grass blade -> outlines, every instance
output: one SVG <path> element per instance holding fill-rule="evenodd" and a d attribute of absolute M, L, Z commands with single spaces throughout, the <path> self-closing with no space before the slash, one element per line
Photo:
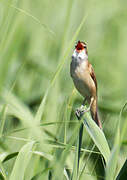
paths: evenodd
<path fill-rule="evenodd" d="M 117 164 L 118 156 L 120 149 L 120 120 L 119 120 L 117 125 L 117 129 L 116 134 L 114 145 L 110 156 L 109 159 L 108 163 L 106 167 L 106 171 L 105 175 L 106 173 L 106 178 L 104 179 L 109 180 L 113 180 L 115 179 L 116 169 Z"/>
<path fill-rule="evenodd" d="M 2 136 L 5 122 L 6 118 L 6 115 L 7 105 L 4 105 L 0 114 L 1 121 L 0 124 L 0 138 Z"/>
<path fill-rule="evenodd" d="M 86 129 L 96 145 L 100 151 L 104 158 L 106 163 L 108 162 L 110 154 L 110 151 L 108 143 L 103 132 L 96 124 L 92 119 L 90 115 L 88 114 L 90 113 L 85 113 L 83 117 L 84 121 L 83 122 Z"/>
<path fill-rule="evenodd" d="M 126 179 L 127 175 L 127 158 L 119 173 L 116 179 L 117 180 L 122 180 Z"/>
<path fill-rule="evenodd" d="M 4 163 L 5 162 L 13 158 L 18 155 L 19 152 L 16 152 L 8 154 L 7 155 L 3 160 L 2 162 Z"/>
<path fill-rule="evenodd" d="M 36 151 L 32 151 L 32 153 L 43 157 L 50 161 L 54 160 L 53 159 L 53 156 L 50 154 L 44 152 Z"/>
<path fill-rule="evenodd" d="M 11 7 L 15 9 L 19 12 L 24 14 L 30 17 L 31 18 L 40 25 L 42 26 L 40 27 L 43 27 L 45 29 L 54 37 L 55 33 L 45 24 L 41 23 L 40 20 L 31 14 L 22 9 L 17 7 L 13 5 L 10 5 Z"/>
<path fill-rule="evenodd" d="M 72 134 L 72 135 L 69 140 L 69 144 L 66 145 L 65 149 L 61 154 L 61 158 L 59 162 L 58 163 L 56 158 L 56 162 L 54 163 L 56 163 L 54 167 L 55 172 L 54 173 L 55 180 L 60 179 L 58 178 L 62 175 L 60 174 L 63 174 L 65 163 L 65 162 L 67 158 L 67 156 L 69 152 L 71 149 L 73 143 L 75 142 L 77 131 L 79 131 L 79 129 L 81 124 L 79 121 L 79 125 L 78 123 L 74 130 Z M 59 172 L 58 170 L 59 168 Z"/>
<path fill-rule="evenodd" d="M 73 167 L 72 180 L 77 180 L 78 176 L 79 167 L 80 155 L 82 142 L 83 130 L 83 125 L 82 123 L 79 130 L 79 134 L 77 142 L 77 146 L 75 155 L 75 159 Z"/>
<path fill-rule="evenodd" d="M 14 165 L 13 168 L 10 178 L 10 180 L 18 180 L 16 179 L 20 180 L 23 180 L 24 178 L 25 171 L 28 164 L 30 160 L 32 154 L 31 151 L 33 147 L 34 143 L 35 142 L 31 142 L 26 144 L 20 149 L 22 150 L 20 150 Z"/>
<path fill-rule="evenodd" d="M 126 123 L 121 120 L 124 120 L 125 122 L 126 118 L 123 119 L 122 116 L 124 110 L 127 104 L 127 103 L 125 103 L 120 112 L 120 114 L 117 125 L 117 129 L 115 138 L 115 142 L 113 148 L 109 161 L 106 168 L 106 180 L 111 180 L 116 179 L 116 170 L 118 157 L 120 150 L 122 140 L 125 135 L 127 127 Z M 121 169 L 119 175 L 118 174 L 117 179 L 124 177 L 124 174 L 126 177 L 126 161 L 125 163 Z"/>

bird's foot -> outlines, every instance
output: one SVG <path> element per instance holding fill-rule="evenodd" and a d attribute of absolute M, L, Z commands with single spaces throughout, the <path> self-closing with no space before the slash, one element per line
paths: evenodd
<path fill-rule="evenodd" d="M 81 112 L 80 108 L 78 108 L 75 113 L 79 121 L 81 119 L 82 115 L 82 110 Z"/>
<path fill-rule="evenodd" d="M 75 113 L 78 119 L 80 120 L 81 118 L 84 114 L 86 112 L 90 111 L 90 107 L 86 109 L 85 110 L 83 104 L 81 107 L 77 109 Z"/>

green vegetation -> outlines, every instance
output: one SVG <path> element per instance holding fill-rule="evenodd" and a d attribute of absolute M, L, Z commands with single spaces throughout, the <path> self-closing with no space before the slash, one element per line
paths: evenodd
<path fill-rule="evenodd" d="M 127 30 L 127 25 L 126 21 L 127 13 L 127 2 L 122 0 L 118 1 L 109 0 L 105 1 L 99 0 L 95 1 L 73 0 L 61 0 L 57 1 L 53 0 L 30 0 L 0 0 L 0 180 L 64 180 L 85 180 L 100 180 L 105 178 L 107 180 L 122 180 L 127 179 L 127 173 L 126 169 L 127 163 L 127 141 L 126 137 L 127 127 L 127 114 L 126 110 L 127 92 L 126 74 L 127 70 L 126 64 Z M 80 106 L 83 99 L 75 89 L 69 72 L 71 57 L 76 40 L 82 40 L 88 43 L 89 60 L 94 67 L 98 82 L 98 98 L 99 112 L 103 125 L 103 133 L 91 119 L 89 113 L 85 114 L 80 122 L 75 116 L 75 109 Z"/>

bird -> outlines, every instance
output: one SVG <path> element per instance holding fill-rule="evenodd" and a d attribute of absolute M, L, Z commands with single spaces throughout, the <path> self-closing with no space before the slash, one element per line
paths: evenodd
<path fill-rule="evenodd" d="M 98 126 L 102 129 L 102 125 L 98 114 L 98 109 L 97 86 L 97 81 L 96 76 L 94 70 L 92 66 L 88 60 L 88 50 L 87 45 L 86 43 L 82 41 L 78 41 L 75 46 L 75 48 L 72 55 L 72 60 L 70 66 L 70 74 L 73 80 L 75 86 L 78 91 L 84 98 L 83 102 L 81 106 L 81 107 L 76 110 L 76 116 L 77 116 L 79 120 L 80 118 L 85 112 L 90 111 L 91 113 L 92 118 Z M 89 109 L 88 107 L 86 111 L 84 108 L 84 106 L 86 102 L 89 104 Z"/>

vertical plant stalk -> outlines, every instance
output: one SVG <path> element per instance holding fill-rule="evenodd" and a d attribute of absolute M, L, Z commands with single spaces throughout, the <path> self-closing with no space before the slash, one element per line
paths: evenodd
<path fill-rule="evenodd" d="M 80 159 L 81 148 L 82 144 L 83 130 L 83 126 L 84 126 L 82 122 L 80 120 L 82 119 L 79 117 L 77 117 L 81 124 L 80 125 L 78 136 L 77 142 L 77 146 L 76 150 L 74 163 L 73 167 L 72 178 L 70 179 L 75 180 L 79 179 L 78 178 L 79 167 Z"/>
<path fill-rule="evenodd" d="M 83 130 L 83 123 L 82 123 L 79 130 L 79 138 L 78 136 L 79 140 L 78 139 L 79 143 L 78 146 L 79 144 L 78 149 L 78 164 L 77 173 L 78 175 L 79 166 L 80 158 L 81 148 L 82 144 Z"/>

